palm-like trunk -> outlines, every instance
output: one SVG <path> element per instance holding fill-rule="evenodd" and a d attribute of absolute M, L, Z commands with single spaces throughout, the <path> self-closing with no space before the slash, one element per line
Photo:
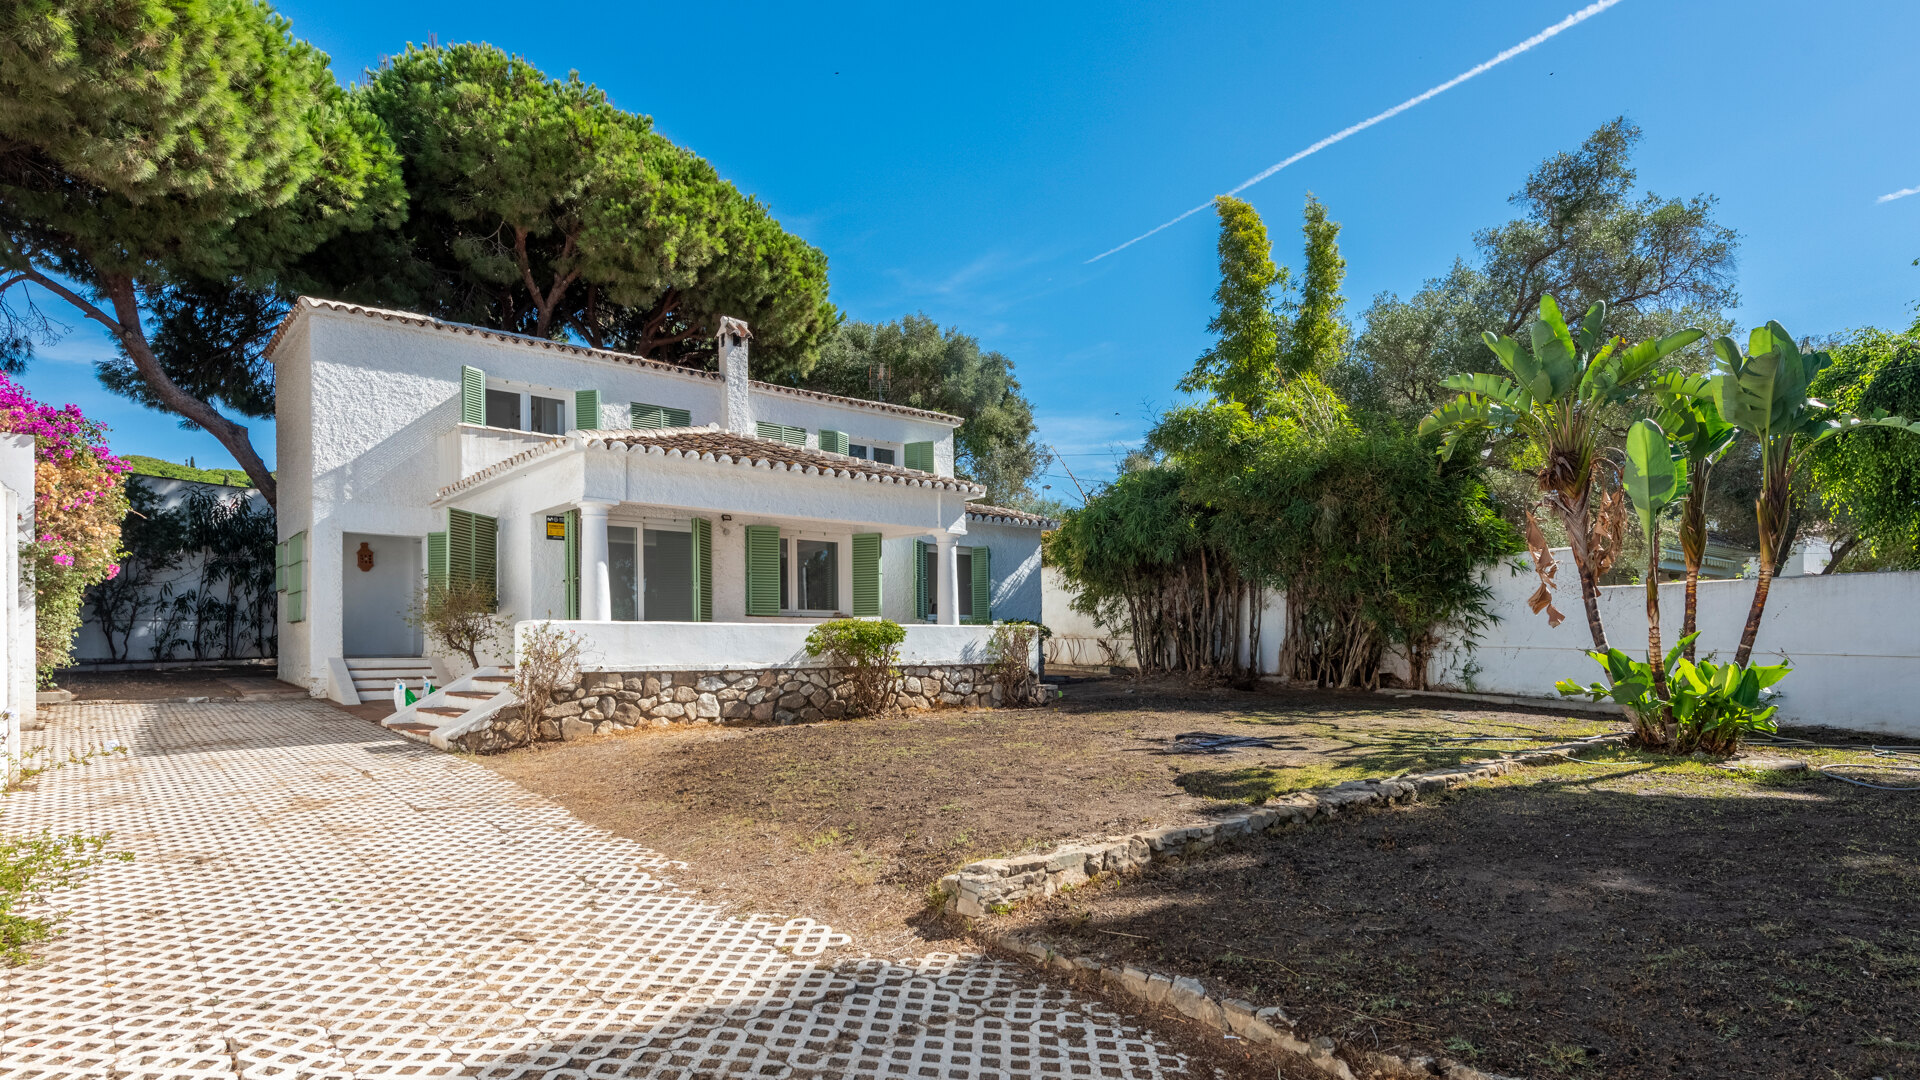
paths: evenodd
<path fill-rule="evenodd" d="M 1664 668 L 1659 599 L 1658 566 L 1659 562 L 1657 529 L 1650 539 L 1650 548 L 1645 588 L 1646 598 L 1645 602 L 1648 627 L 1648 662 L 1651 669 L 1656 698 L 1660 706 L 1658 739 L 1652 738 L 1656 733 L 1651 730 L 1654 718 L 1642 718 L 1642 739 L 1654 745 L 1664 745 L 1670 741 L 1669 733 L 1674 727 L 1669 688 Z"/>
<path fill-rule="evenodd" d="M 1711 462 L 1699 459 L 1689 462 L 1689 489 L 1682 507 L 1679 537 L 1686 568 L 1684 609 L 1681 636 L 1684 641 L 1697 633 L 1697 592 L 1700 568 L 1703 564 L 1706 541 L 1705 500 L 1711 473 Z M 1688 641 L 1684 648 L 1683 656 L 1691 662 L 1696 659 L 1696 642 Z"/>
<path fill-rule="evenodd" d="M 1765 470 L 1760 496 L 1756 504 L 1759 547 L 1759 573 L 1749 613 L 1734 660 L 1735 664 L 1745 666 L 1750 659 L 1783 546 L 1790 540 L 1792 460 L 1792 436 L 1777 437 L 1776 446 L 1763 447 Z"/>

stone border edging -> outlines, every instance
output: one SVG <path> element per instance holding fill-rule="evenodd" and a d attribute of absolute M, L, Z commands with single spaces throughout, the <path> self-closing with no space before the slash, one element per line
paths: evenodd
<path fill-rule="evenodd" d="M 945 895 L 944 910 L 973 918 L 1006 911 L 1019 902 L 1085 884 L 1098 874 L 1136 869 L 1156 859 L 1196 854 L 1224 841 L 1280 829 L 1384 803 L 1406 803 L 1423 794 L 1505 774 L 1518 766 L 1549 765 L 1574 750 L 1625 743 L 1625 735 L 1602 735 L 1427 772 L 1373 780 L 1359 780 L 1282 797 L 1248 812 L 1199 823 L 1164 827 L 1098 841 L 1064 844 L 1048 852 L 978 861 L 940 879 L 937 888 Z"/>
<path fill-rule="evenodd" d="M 1344 1048 L 1328 1035 L 1303 1038 L 1295 1032 L 1295 1023 L 1279 1006 L 1257 1008 L 1243 1000 L 1210 996 L 1202 983 L 1190 977 L 1170 976 L 1128 965 L 1105 964 L 1088 956 L 1066 956 L 1043 942 L 1006 934 L 988 939 L 989 946 L 1011 955 L 1033 959 L 1041 968 L 1091 980 L 1151 1005 L 1164 1005 L 1201 1024 L 1221 1032 L 1296 1055 L 1327 1076 L 1342 1080 L 1359 1080 L 1352 1067 L 1358 1063 L 1370 1076 L 1406 1080 L 1518 1080 L 1478 1070 L 1450 1058 L 1422 1056 L 1408 1058 L 1349 1045 Z"/>
<path fill-rule="evenodd" d="M 1376 689 L 1374 693 L 1396 698 L 1418 696 L 1548 710 L 1566 709 L 1578 712 L 1588 712 L 1619 716 L 1625 716 L 1625 707 L 1613 701 L 1596 702 L 1577 698 L 1554 698 L 1492 693 L 1433 690 L 1395 687 Z"/>

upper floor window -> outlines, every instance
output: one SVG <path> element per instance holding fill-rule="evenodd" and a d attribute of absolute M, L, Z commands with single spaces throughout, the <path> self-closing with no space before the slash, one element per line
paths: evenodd
<path fill-rule="evenodd" d="M 563 400 L 520 391 L 488 388 L 485 393 L 485 424 L 490 427 L 530 431 L 547 434 L 562 434 L 566 429 L 566 404 Z"/>
<path fill-rule="evenodd" d="M 849 445 L 848 451 L 851 456 L 884 464 L 897 464 L 896 451 L 893 447 L 854 443 Z"/>

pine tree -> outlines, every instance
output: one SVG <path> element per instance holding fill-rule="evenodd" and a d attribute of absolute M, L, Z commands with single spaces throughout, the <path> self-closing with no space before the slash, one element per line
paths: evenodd
<path fill-rule="evenodd" d="M 0 9 L 0 271 L 0 358 L 18 367 L 56 327 L 20 287 L 31 283 L 56 297 L 111 333 L 154 402 L 215 436 L 271 502 L 275 483 L 242 427 L 174 380 L 155 352 L 142 319 L 148 298 L 183 282 L 259 282 L 340 231 L 397 219 L 404 207 L 395 151 L 375 117 L 352 101 L 333 78 L 325 55 L 289 35 L 289 22 L 256 0 L 44 0 Z"/>

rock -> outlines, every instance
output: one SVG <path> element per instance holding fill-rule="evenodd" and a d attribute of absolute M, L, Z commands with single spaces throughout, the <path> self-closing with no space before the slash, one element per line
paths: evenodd
<path fill-rule="evenodd" d="M 1144 998 L 1150 1003 L 1157 1004 L 1166 1003 L 1172 991 L 1172 980 L 1163 974 L 1155 973 L 1148 978 Z"/>
<path fill-rule="evenodd" d="M 700 693 L 695 706 L 694 715 L 702 719 L 718 719 L 721 714 L 721 706 L 719 701 L 713 693 Z"/>
<path fill-rule="evenodd" d="M 1798 759 L 1776 755 L 1753 753 L 1742 753 L 1725 763 L 1726 767 L 1746 771 L 1754 771 L 1797 772 L 1806 771 L 1809 767 L 1806 761 Z"/>
<path fill-rule="evenodd" d="M 578 715 L 584 710 L 578 701 L 569 701 L 557 705 L 551 706 L 544 711 L 543 716 L 549 719 L 557 719 Z"/>
<path fill-rule="evenodd" d="M 1129 965 L 1122 969 L 1119 976 L 1119 982 L 1122 988 L 1135 997 L 1143 1000 L 1147 998 L 1151 976 L 1147 971 Z"/>
<path fill-rule="evenodd" d="M 807 703 L 806 697 L 799 693 L 787 693 L 780 697 L 777 704 L 780 709 L 787 710 L 798 709 Z"/>
<path fill-rule="evenodd" d="M 1224 1013 L 1220 1004 L 1207 996 L 1204 986 L 1194 978 L 1184 976 L 1173 979 L 1167 1001 L 1178 1011 L 1197 1021 L 1222 1029 L 1226 1027 Z"/>
<path fill-rule="evenodd" d="M 674 700 L 682 704 L 690 704 L 698 700 L 699 694 L 691 685 L 679 685 L 674 688 Z"/>
<path fill-rule="evenodd" d="M 726 687 L 727 683 L 723 678 L 713 675 L 706 675 L 697 679 L 695 689 L 701 692 L 716 692 Z"/>
<path fill-rule="evenodd" d="M 722 701 L 720 708 L 720 715 L 722 719 L 738 720 L 749 718 L 751 711 L 751 707 L 741 700 Z"/>
<path fill-rule="evenodd" d="M 579 719 L 568 717 L 560 722 L 560 735 L 563 740 L 569 741 L 596 733 L 594 725 Z"/>
<path fill-rule="evenodd" d="M 906 676 L 901 683 L 905 693 L 918 695 L 921 691 L 921 680 L 913 676 Z"/>
<path fill-rule="evenodd" d="M 684 714 L 684 706 L 671 702 L 666 702 L 657 706 L 654 711 L 657 717 L 671 720 L 681 718 Z"/>
<path fill-rule="evenodd" d="M 612 733 L 618 726 L 614 720 L 606 720 L 594 725 L 594 733 L 602 735 Z"/>
<path fill-rule="evenodd" d="M 775 707 L 772 702 L 763 701 L 751 707 L 750 716 L 753 721 L 765 723 L 774 719 Z"/>
<path fill-rule="evenodd" d="M 1102 970 L 1102 965 L 1088 957 L 1081 956 L 1073 958 L 1072 967 L 1076 972 L 1090 976 L 1098 976 Z"/>

